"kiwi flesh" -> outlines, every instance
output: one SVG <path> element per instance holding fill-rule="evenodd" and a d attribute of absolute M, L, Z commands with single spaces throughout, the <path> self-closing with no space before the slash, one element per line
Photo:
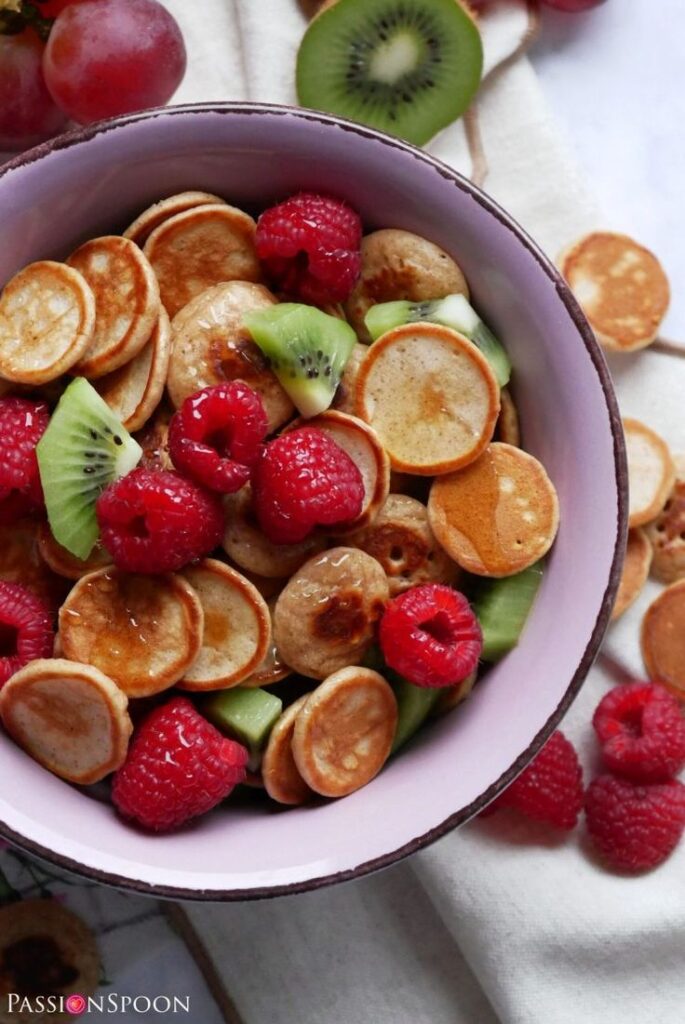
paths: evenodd
<path fill-rule="evenodd" d="M 440 688 L 419 687 L 385 668 L 383 673 L 392 687 L 398 704 L 398 718 L 391 753 L 397 752 L 416 733 L 435 707 L 442 692 Z"/>
<path fill-rule="evenodd" d="M 297 93 L 301 105 L 337 114 L 393 134 L 421 146 L 442 129 L 462 115 L 478 89 L 482 72 L 483 56 L 481 37 L 474 21 L 457 0 L 340 0 L 320 13 L 307 28 L 297 57 Z"/>
<path fill-rule="evenodd" d="M 104 401 L 85 378 L 76 378 L 64 392 L 37 447 L 37 456 L 50 527 L 56 540 L 73 555 L 82 560 L 87 559 L 99 535 L 95 509 L 97 499 L 108 484 L 133 469 L 143 453 L 140 446 L 123 427 Z"/>
<path fill-rule="evenodd" d="M 205 715 L 220 731 L 246 746 L 249 752 L 249 766 L 252 771 L 256 770 L 261 760 L 261 756 L 273 726 L 282 713 L 283 705 L 280 698 L 259 688 L 235 687 L 212 694 L 203 702 L 201 710 Z"/>
<path fill-rule="evenodd" d="M 482 629 L 483 637 L 482 660 L 495 663 L 515 647 L 518 643 L 538 591 L 544 573 L 543 562 L 538 562 L 519 573 L 505 578 L 481 580 L 473 597 L 473 607 Z"/>
<path fill-rule="evenodd" d="M 254 340 L 267 358 L 271 368 L 303 417 L 310 418 L 326 410 L 331 404 L 346 364 L 357 341 L 355 332 L 346 322 L 312 307 L 295 303 L 281 303 L 262 310 L 251 312 L 244 316 L 244 324 Z"/>
<path fill-rule="evenodd" d="M 462 294 L 452 294 L 441 299 L 419 302 L 413 302 L 402 300 L 372 305 L 365 316 L 365 324 L 373 341 L 388 331 L 398 326 L 409 323 L 427 321 L 444 325 L 466 336 L 479 348 L 490 364 L 501 388 L 509 382 L 511 374 L 511 363 L 505 349 Z"/>

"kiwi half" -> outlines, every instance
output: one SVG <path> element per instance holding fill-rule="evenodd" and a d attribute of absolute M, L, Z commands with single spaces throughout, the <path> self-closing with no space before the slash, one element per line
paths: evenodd
<path fill-rule="evenodd" d="M 517 574 L 507 577 L 480 581 L 473 601 L 473 607 L 482 629 L 483 637 L 482 660 L 495 663 L 517 645 L 538 591 L 544 572 L 544 562 L 540 561 Z"/>
<path fill-rule="evenodd" d="M 301 414 L 307 418 L 317 415 L 330 406 L 345 366 L 357 341 L 355 332 L 346 322 L 309 306 L 293 303 L 281 303 L 265 309 L 248 313 L 244 317 L 244 324 L 254 340 L 269 361 L 269 365 Z"/>
<path fill-rule="evenodd" d="M 339 0 L 311 21 L 300 46 L 297 62 L 297 90 L 300 104 L 357 120 L 421 146 L 466 110 L 480 83 L 483 59 L 481 37 L 473 20 L 457 0 Z"/>
<path fill-rule="evenodd" d="M 100 396 L 85 378 L 77 378 L 65 390 L 37 447 L 38 462 L 50 527 L 56 540 L 73 555 L 82 560 L 88 558 L 99 535 L 95 506 L 98 497 L 109 483 L 133 469 L 142 455 L 142 448 L 126 431 Z"/>

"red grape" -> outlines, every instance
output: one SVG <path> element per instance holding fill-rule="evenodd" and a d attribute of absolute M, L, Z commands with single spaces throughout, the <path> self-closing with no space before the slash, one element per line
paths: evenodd
<path fill-rule="evenodd" d="M 561 11 L 573 13 L 584 11 L 597 6 L 605 1 L 603 0 L 541 0 L 546 5 Z"/>
<path fill-rule="evenodd" d="M 85 2 L 85 0 L 48 0 L 37 5 L 40 13 L 43 17 L 50 18 L 56 18 L 59 13 L 66 7 L 71 5 Z"/>
<path fill-rule="evenodd" d="M 78 123 L 87 124 L 100 119 L 166 103 L 182 80 L 186 65 L 186 52 L 180 28 L 170 13 L 156 0 L 89 0 L 79 4 L 67 6 L 58 16 L 52 28 L 44 56 L 43 67 L 48 88 L 57 103 Z"/>
<path fill-rule="evenodd" d="M 32 146 L 58 132 L 66 121 L 65 115 L 54 103 L 46 87 L 41 66 L 43 50 L 43 45 L 31 29 L 16 35 L 0 35 L 0 150 L 20 150 Z"/>

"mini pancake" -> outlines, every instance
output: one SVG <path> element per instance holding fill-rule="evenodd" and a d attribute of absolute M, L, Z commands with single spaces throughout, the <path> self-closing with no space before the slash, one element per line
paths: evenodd
<path fill-rule="evenodd" d="M 126 756 L 132 725 L 127 709 L 127 697 L 113 681 L 93 666 L 59 658 L 34 660 L 12 676 L 0 691 L 0 716 L 7 732 L 33 758 L 53 773 L 70 782 L 87 785 L 97 782 L 121 766 Z"/>
<path fill-rule="evenodd" d="M 158 320 L 148 341 L 139 354 L 123 366 L 95 382 L 96 389 L 126 429 L 132 432 L 141 429 L 157 407 L 164 393 L 171 351 L 171 325 L 165 310 L 161 308 Z"/>
<path fill-rule="evenodd" d="M 146 258 L 135 244 L 119 236 L 104 236 L 87 242 L 74 252 L 67 261 L 70 266 L 80 272 L 88 283 L 95 297 L 96 314 L 94 336 L 91 344 L 73 370 L 77 374 L 94 379 L 112 372 L 135 357 L 148 341 L 159 318 L 160 304 L 159 290 L 155 276 Z"/>
<path fill-rule="evenodd" d="M 11 524 L 0 524 L 0 581 L 19 584 L 28 588 L 56 611 L 64 598 L 65 590 L 64 580 L 56 574 L 43 556 L 40 546 L 40 536 L 44 525 L 30 519 L 24 519 Z"/>
<path fill-rule="evenodd" d="M 678 459 L 675 460 L 677 476 L 673 489 L 663 509 L 652 523 L 645 526 L 645 532 L 653 550 L 652 574 L 663 583 L 672 583 L 685 577 L 685 466 L 681 472 Z"/>
<path fill-rule="evenodd" d="M 43 261 L 28 265 L 7 283 L 0 297 L 0 375 L 7 380 L 34 385 L 52 381 L 74 366 L 90 346 L 94 336 L 96 316 L 95 296 L 88 283 L 78 271 L 62 263 Z"/>
<path fill-rule="evenodd" d="M 665 686 L 685 701 L 685 580 L 681 580 L 666 588 L 650 606 L 643 618 L 641 636 L 642 655 L 649 679 Z"/>
<path fill-rule="evenodd" d="M 58 1011 L 45 1013 L 24 1011 L 15 999 L 10 1003 L 9 994 L 14 993 L 33 1002 L 39 992 L 50 992 L 57 1000 L 77 992 L 85 998 L 96 993 L 102 972 L 95 936 L 83 921 L 55 898 L 25 898 L 7 903 L 0 908 L 0 963 L 2 967 L 2 985 L 0 989 L 0 1023 L 5 1024 L 63 1024 L 74 1019 L 72 1013 Z"/>
<path fill-rule="evenodd" d="M 77 580 L 112 563 L 111 555 L 97 542 L 87 560 L 80 560 L 56 541 L 48 524 L 44 522 L 39 524 L 37 537 L 38 549 L 42 558 L 52 571 L 62 577 L 71 580 Z"/>
<path fill-rule="evenodd" d="M 59 613 L 59 632 L 65 657 L 95 666 L 115 681 L 118 686 L 131 697 L 143 697 L 163 691 L 178 681 L 195 661 L 201 647 L 204 619 L 202 605 L 194 590 L 186 580 L 175 574 L 152 576 L 126 574 L 113 567 L 107 567 L 83 577 L 73 587 Z"/>
<path fill-rule="evenodd" d="M 250 676 L 264 661 L 269 651 L 271 640 L 271 618 L 267 604 L 254 586 L 240 574 L 222 562 L 214 559 L 206 559 L 185 569 L 183 575 L 198 596 L 205 617 L 200 649 L 195 660 L 185 673 L 180 685 L 183 689 L 198 691 L 221 689 L 237 685 Z"/>
<path fill-rule="evenodd" d="M 494 439 L 517 447 L 521 447 L 521 438 L 518 412 L 511 396 L 509 389 L 505 387 L 500 390 L 500 411 L 495 430 Z"/>
<path fill-rule="evenodd" d="M 145 244 L 144 251 L 158 279 L 162 302 L 172 318 L 195 297 L 207 289 L 221 282 L 233 281 L 258 282 L 262 280 L 261 267 L 255 251 L 255 222 L 249 215 L 238 209 L 222 202 L 196 207 L 171 217 L 158 226 L 150 235 Z"/>
<path fill-rule="evenodd" d="M 273 726 L 262 759 L 261 770 L 263 783 L 268 795 L 279 803 L 290 805 L 298 805 L 306 803 L 313 795 L 312 791 L 299 773 L 292 751 L 292 740 L 297 717 L 309 699 L 310 694 L 305 694 L 287 707 Z"/>
<path fill-rule="evenodd" d="M 365 551 L 380 563 L 386 573 L 391 597 L 419 584 L 434 582 L 454 584 L 460 572 L 459 568 L 439 546 L 429 525 L 427 509 L 422 503 L 411 497 L 401 494 L 390 494 L 374 521 L 363 530 L 348 537 L 346 542 Z"/>
<path fill-rule="evenodd" d="M 221 197 L 201 191 L 187 191 L 163 199 L 153 204 L 141 213 L 122 234 L 142 248 L 149 236 L 158 226 L 177 214 L 203 206 L 208 205 L 225 204 Z"/>
<path fill-rule="evenodd" d="M 464 701 L 470 695 L 477 680 L 477 670 L 473 670 L 464 680 L 457 685 L 441 689 L 435 706 L 434 713 L 437 717 L 452 710 Z"/>
<path fill-rule="evenodd" d="M 355 408 L 356 382 L 360 366 L 368 351 L 368 346 L 356 343 L 346 364 L 332 403 L 332 408 L 354 416 Z"/>
<path fill-rule="evenodd" d="M 640 594 L 648 577 L 653 556 L 652 547 L 645 531 L 641 528 L 635 528 L 629 531 L 626 551 L 621 578 L 611 617 L 612 622 L 616 620 L 630 607 Z"/>
<path fill-rule="evenodd" d="M 364 322 L 365 314 L 372 305 L 394 300 L 407 300 L 414 302 L 442 298 L 450 294 L 469 295 L 468 286 L 460 267 L 445 251 L 435 244 L 410 232 L 398 229 L 381 229 L 364 237 L 361 247 L 362 265 L 360 277 L 345 306 L 347 317 L 361 341 L 367 343 L 371 340 Z"/>
<path fill-rule="evenodd" d="M 609 350 L 631 351 L 643 348 L 654 340 L 668 308 L 670 297 L 669 283 L 663 268 L 653 253 L 626 235 L 608 232 L 596 232 L 583 237 L 560 257 L 560 268 L 584 311 L 600 343 Z"/>
<path fill-rule="evenodd" d="M 134 435 L 142 450 L 140 465 L 151 468 L 162 469 L 174 469 L 168 450 L 168 430 L 173 411 L 163 401 L 157 408 L 143 428 Z"/>
<path fill-rule="evenodd" d="M 205 387 L 234 380 L 241 380 L 255 390 L 261 397 L 267 413 L 270 431 L 274 431 L 293 416 L 294 405 L 269 367 L 267 359 L 252 339 L 243 322 L 244 313 L 267 308 L 277 303 L 275 297 L 262 285 L 241 281 L 229 281 L 212 287 L 192 301 L 174 318 L 172 325 L 172 351 L 167 382 L 170 399 L 177 409 L 187 397 Z"/>
<path fill-rule="evenodd" d="M 296 718 L 292 742 L 292 752 L 299 773 L 312 790 L 326 797 L 342 797 L 361 788 L 377 775 L 390 754 L 398 717 L 397 704 L 393 691 L 384 678 L 373 670 L 354 666 L 344 668 L 330 675 L 310 696 Z"/>
<path fill-rule="evenodd" d="M 376 623 L 381 616 L 389 596 L 387 580 L 381 564 L 365 552 L 349 547 L 336 547 L 308 560 L 292 577 L 276 601 L 274 613 L 274 639 L 281 656 L 292 669 L 308 677 L 323 679 L 340 668 L 361 662 L 373 640 Z"/>
<path fill-rule="evenodd" d="M 664 507 L 675 481 L 675 466 L 667 445 L 659 435 L 640 421 L 633 419 L 624 419 L 623 424 L 627 453 L 629 484 L 629 527 L 642 526 L 655 518 Z"/>
<path fill-rule="evenodd" d="M 297 419 L 287 430 L 307 425 L 321 430 L 325 433 L 348 454 L 359 470 L 364 486 L 364 498 L 361 512 L 356 519 L 339 528 L 329 528 L 328 533 L 332 536 L 345 535 L 365 527 L 372 522 L 387 498 L 389 492 L 390 466 L 389 459 L 374 430 L 357 417 L 335 410 L 329 410 L 309 420 Z"/>
<path fill-rule="evenodd" d="M 270 642 L 265 658 L 255 671 L 239 684 L 244 688 L 253 688 L 270 686 L 284 679 L 292 673 L 291 669 L 281 658 L 273 638 L 273 628 L 271 628 Z M 275 596 L 267 600 L 271 625 L 273 622 L 273 616 L 276 600 Z"/>
<path fill-rule="evenodd" d="M 298 544 L 277 545 L 270 542 L 258 526 L 252 507 L 251 487 L 247 485 L 239 491 L 224 498 L 224 506 L 226 513 L 226 528 L 222 545 L 229 557 L 242 569 L 262 577 L 279 579 L 290 576 L 311 556 L 325 548 L 326 540 L 322 535 L 314 534 Z"/>
<path fill-rule="evenodd" d="M 499 389 L 493 370 L 478 348 L 465 337 L 446 327 L 425 322 L 403 325 L 386 333 L 372 345 L 359 370 L 356 388 L 356 414 L 373 428 L 389 455 L 393 469 L 423 476 L 452 472 L 475 460 L 485 448 L 492 437 L 500 408 Z"/>
<path fill-rule="evenodd" d="M 490 445 L 479 459 L 461 471 L 436 479 L 431 488 L 428 506 L 429 522 L 440 545 L 464 569 L 478 575 L 501 577 L 519 572 L 541 558 L 550 548 L 555 538 L 559 520 L 559 509 L 556 491 L 542 464 L 523 449 L 497 442 Z"/>

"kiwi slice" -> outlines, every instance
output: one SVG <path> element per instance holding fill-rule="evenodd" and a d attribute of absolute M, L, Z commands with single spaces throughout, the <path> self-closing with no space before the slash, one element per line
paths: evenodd
<path fill-rule="evenodd" d="M 303 417 L 314 417 L 327 409 L 332 401 L 344 368 L 357 341 L 355 332 L 346 322 L 309 306 L 292 303 L 283 303 L 244 315 L 244 323 L 252 337 L 269 361 L 270 366 Z"/>
<path fill-rule="evenodd" d="M 398 720 L 391 753 L 395 753 L 418 731 L 437 703 L 442 690 L 438 688 L 419 687 L 409 682 L 395 673 L 391 672 L 386 668 L 384 674 L 392 686 L 398 704 Z"/>
<path fill-rule="evenodd" d="M 76 378 L 65 390 L 37 447 L 37 456 L 50 527 L 56 540 L 74 556 L 84 561 L 90 555 L 99 533 L 95 510 L 97 498 L 109 483 L 133 469 L 142 455 L 142 449 L 123 427 L 104 401 L 85 378 Z"/>
<path fill-rule="evenodd" d="M 538 591 L 544 570 L 543 562 L 539 562 L 512 576 L 496 579 L 484 579 L 478 585 L 473 602 L 473 607 L 481 626 L 483 637 L 482 659 L 491 662 L 498 661 L 517 645 Z"/>
<path fill-rule="evenodd" d="M 482 43 L 476 24 L 457 0 L 339 0 L 310 22 L 299 49 L 297 61 L 297 90 L 300 104 L 357 120 L 421 146 L 465 111 L 479 87 L 483 61 Z"/>
<path fill-rule="evenodd" d="M 256 770 L 261 760 L 262 752 L 273 726 L 282 713 L 283 705 L 280 698 L 259 688 L 247 688 L 235 687 L 227 690 L 216 692 L 203 703 L 202 710 L 208 719 L 222 732 L 230 736 L 247 747 L 250 755 L 248 765 L 251 770 Z"/>
<path fill-rule="evenodd" d="M 429 321 L 446 326 L 464 335 L 476 344 L 490 364 L 501 388 L 507 384 L 511 375 L 511 363 L 503 346 L 462 294 L 453 294 L 444 298 L 430 301 L 414 302 L 402 300 L 372 305 L 365 316 L 365 323 L 373 341 L 389 330 L 404 324 L 423 321 Z"/>

